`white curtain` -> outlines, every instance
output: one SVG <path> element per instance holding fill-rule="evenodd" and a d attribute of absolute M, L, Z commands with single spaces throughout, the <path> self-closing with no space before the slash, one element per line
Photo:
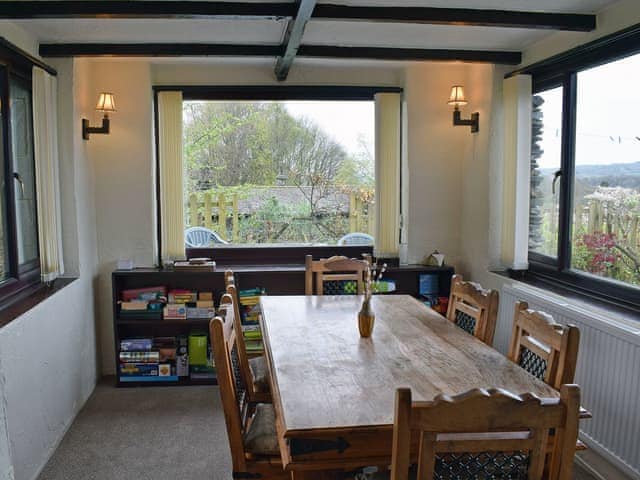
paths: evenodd
<path fill-rule="evenodd" d="M 62 244 L 58 146 L 57 135 L 58 131 L 57 120 L 57 85 L 56 78 L 39 67 L 34 67 L 32 75 L 33 103 L 34 149 L 38 216 L 38 226 L 41 272 L 43 281 L 48 282 L 53 280 L 64 273 L 64 268 Z"/>
<path fill-rule="evenodd" d="M 399 253 L 400 166 L 401 146 L 401 95 L 397 93 L 377 93 L 375 97 L 375 166 L 376 188 L 375 213 L 375 250 L 376 256 L 385 257 L 397 257 Z"/>
<path fill-rule="evenodd" d="M 530 187 L 532 92 L 532 84 L 530 75 L 519 75 L 503 80 L 504 126 L 505 137 L 504 144 L 503 209 L 502 216 L 501 262 L 504 267 L 516 269 L 526 269 L 528 265 L 529 205 Z"/>
<path fill-rule="evenodd" d="M 160 205 L 161 239 L 161 258 L 163 262 L 185 258 L 183 180 L 183 152 L 182 129 L 182 91 L 164 91 L 158 93 L 158 121 L 159 131 L 157 132 L 159 145 Z"/>

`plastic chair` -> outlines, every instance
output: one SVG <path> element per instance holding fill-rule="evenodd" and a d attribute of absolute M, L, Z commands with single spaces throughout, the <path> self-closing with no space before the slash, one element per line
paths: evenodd
<path fill-rule="evenodd" d="M 185 243 L 187 248 L 197 248 L 210 246 L 212 244 L 229 244 L 216 233 L 204 227 L 189 227 L 185 232 Z"/>
<path fill-rule="evenodd" d="M 365 233 L 357 232 L 353 232 L 345 235 L 338 240 L 338 245 L 374 245 L 374 238 L 370 235 Z"/>

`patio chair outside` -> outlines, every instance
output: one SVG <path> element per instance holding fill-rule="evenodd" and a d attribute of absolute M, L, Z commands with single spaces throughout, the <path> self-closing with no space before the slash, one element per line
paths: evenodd
<path fill-rule="evenodd" d="M 187 248 L 192 248 L 207 247 L 213 244 L 228 244 L 228 242 L 224 240 L 215 232 L 204 227 L 190 227 L 185 232 L 185 244 Z"/>

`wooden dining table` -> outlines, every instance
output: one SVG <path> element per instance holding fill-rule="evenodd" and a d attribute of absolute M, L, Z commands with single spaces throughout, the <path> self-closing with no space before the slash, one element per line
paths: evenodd
<path fill-rule="evenodd" d="M 284 467 L 293 472 L 293 478 L 321 478 L 320 471 L 349 469 L 372 465 L 389 465 L 391 458 L 395 390 L 400 387 L 411 387 L 414 400 L 432 401 L 439 394 L 456 395 L 475 388 L 501 388 L 516 394 L 531 392 L 544 398 L 558 398 L 559 393 L 512 362 L 499 352 L 483 343 L 413 297 L 406 295 L 375 295 L 372 301 L 375 323 L 371 338 L 360 338 L 357 317 L 363 300 L 362 296 L 262 296 L 260 302 L 262 311 L 261 322 L 272 395 L 276 416 L 276 428 Z"/>

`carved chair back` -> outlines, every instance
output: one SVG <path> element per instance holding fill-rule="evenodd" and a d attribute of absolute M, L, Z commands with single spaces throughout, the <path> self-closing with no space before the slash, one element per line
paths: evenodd
<path fill-rule="evenodd" d="M 536 480 L 543 478 L 547 441 L 550 429 L 555 429 L 560 448 L 553 451 L 550 478 L 557 480 L 570 480 L 573 456 L 578 429 L 579 387 L 575 385 L 563 385 L 560 399 L 543 401 L 532 394 L 517 396 L 502 390 L 475 390 L 453 397 L 442 395 L 429 402 L 412 402 L 410 389 L 398 389 L 396 393 L 395 418 L 393 436 L 391 480 L 408 480 L 412 445 L 418 444 L 417 480 L 448 478 L 511 478 Z"/>
<path fill-rule="evenodd" d="M 551 315 L 540 311 L 529 310 L 527 302 L 517 302 L 515 308 L 513 329 L 508 357 L 530 373 L 558 390 L 562 384 L 573 382 L 577 360 L 580 334 L 579 329 L 573 325 L 564 326 L 556 323 Z"/>
<path fill-rule="evenodd" d="M 496 326 L 499 298 L 497 290 L 486 290 L 476 283 L 463 281 L 462 275 L 453 275 L 451 283 L 450 296 L 447 313 L 447 318 L 469 333 L 475 336 L 488 345 L 492 346 Z"/>
<path fill-rule="evenodd" d="M 364 289 L 365 273 L 370 264 L 368 260 L 351 259 L 343 256 L 335 256 L 325 259 L 314 261 L 311 255 L 305 256 L 305 295 L 336 295 L 345 294 L 345 282 L 350 282 L 355 283 L 355 287 L 354 291 L 348 293 L 359 294 L 364 294 Z"/>

